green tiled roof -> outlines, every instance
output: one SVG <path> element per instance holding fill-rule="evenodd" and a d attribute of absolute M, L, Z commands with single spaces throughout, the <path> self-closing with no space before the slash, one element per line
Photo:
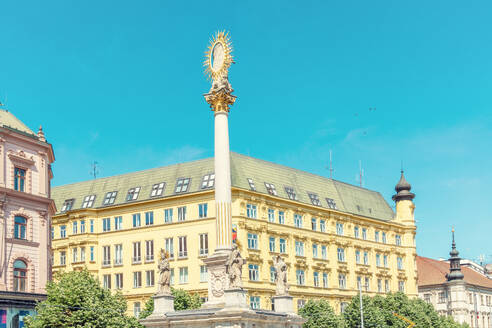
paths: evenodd
<path fill-rule="evenodd" d="M 33 131 L 28 128 L 25 124 L 18 119 L 10 112 L 6 110 L 2 109 L 0 109 L 0 126 L 16 130 L 25 133 L 36 136 Z"/>
<path fill-rule="evenodd" d="M 317 194 L 323 207 L 328 208 L 327 198 L 332 199 L 336 204 L 337 209 L 343 212 L 352 213 L 382 220 L 393 220 L 393 211 L 380 193 L 316 175 L 303 171 L 231 152 L 231 175 L 233 187 L 250 190 L 248 178 L 252 179 L 258 192 L 268 194 L 265 182 L 274 185 L 279 197 L 289 199 L 284 187 L 292 187 L 297 195 L 297 202 L 311 204 L 308 193 Z M 92 194 L 96 195 L 94 207 L 101 207 L 105 194 L 111 191 L 119 191 L 114 204 L 124 204 L 129 189 L 135 187 L 141 187 L 137 201 L 150 199 L 152 185 L 162 182 L 166 183 L 162 197 L 174 195 L 175 186 L 178 178 L 191 178 L 191 183 L 187 193 L 200 192 L 203 176 L 213 172 L 214 168 L 213 157 L 200 160 L 141 171 L 110 177 L 97 179 L 56 187 L 52 191 L 52 196 L 59 211 L 62 207 L 63 203 L 66 199 L 75 199 L 72 209 L 77 209 L 81 208 L 84 197 Z"/>

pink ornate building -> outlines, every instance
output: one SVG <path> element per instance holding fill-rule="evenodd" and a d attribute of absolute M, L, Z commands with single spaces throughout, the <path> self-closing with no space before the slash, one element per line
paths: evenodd
<path fill-rule="evenodd" d="M 52 146 L 46 141 L 41 126 L 37 134 L 32 131 L 7 110 L 0 109 L 0 232 L 0 318 L 0 327 L 17 327 L 22 326 L 22 317 L 33 312 L 35 301 L 43 298 L 46 284 L 50 278 L 51 272 L 50 246 L 51 242 L 50 229 L 50 218 L 55 212 L 55 204 L 50 198 L 50 181 L 52 177 L 51 164 L 54 160 Z"/>

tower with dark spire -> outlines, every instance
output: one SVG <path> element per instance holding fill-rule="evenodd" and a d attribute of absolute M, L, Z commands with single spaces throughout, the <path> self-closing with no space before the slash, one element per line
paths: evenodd
<path fill-rule="evenodd" d="M 415 206 L 412 200 L 415 198 L 415 194 L 411 192 L 411 186 L 405 178 L 403 169 L 401 171 L 401 176 L 399 181 L 395 187 L 396 194 L 391 198 L 395 201 L 396 209 L 396 215 L 395 219 L 400 222 L 406 224 L 411 225 L 415 225 L 414 218 L 414 212 Z"/>
<path fill-rule="evenodd" d="M 456 247 L 454 232 L 454 227 L 452 230 L 452 249 L 450 252 L 450 256 L 449 260 L 450 264 L 450 272 L 447 276 L 447 280 L 449 281 L 458 280 L 463 280 L 464 276 L 461 270 L 461 267 L 459 253 Z"/>

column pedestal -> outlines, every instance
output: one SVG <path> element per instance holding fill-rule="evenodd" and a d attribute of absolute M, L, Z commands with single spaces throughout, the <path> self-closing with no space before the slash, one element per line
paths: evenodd
<path fill-rule="evenodd" d="M 247 291 L 243 289 L 228 289 L 224 291 L 225 299 L 225 306 L 224 310 L 249 310 L 249 306 L 247 300 Z"/>
<path fill-rule="evenodd" d="M 225 305 L 225 291 L 228 287 L 228 281 L 226 271 L 226 263 L 230 255 L 231 250 L 222 250 L 220 251 L 216 251 L 214 254 L 203 260 L 204 263 L 207 267 L 208 276 L 209 280 L 208 285 L 208 300 L 202 306 L 202 308 L 223 308 Z"/>
<path fill-rule="evenodd" d="M 279 296 L 275 296 L 272 298 L 274 303 L 274 311 L 276 312 L 290 314 L 297 314 L 294 312 L 293 301 L 293 297 L 289 295 L 283 295 Z"/>
<path fill-rule="evenodd" d="M 170 294 L 163 294 L 159 295 L 156 295 L 152 296 L 152 297 L 154 301 L 154 312 L 148 317 L 150 318 L 165 317 L 167 312 L 173 312 L 174 310 L 174 298 L 175 297 Z"/>

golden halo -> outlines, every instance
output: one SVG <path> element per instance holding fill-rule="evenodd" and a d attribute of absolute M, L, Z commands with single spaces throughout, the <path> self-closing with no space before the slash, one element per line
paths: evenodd
<path fill-rule="evenodd" d="M 233 61 L 232 52 L 232 44 L 228 32 L 223 31 L 219 31 L 211 38 L 210 43 L 206 52 L 205 53 L 205 59 L 203 64 L 205 68 L 205 73 L 208 79 L 212 80 L 216 80 L 226 75 L 228 70 L 230 66 Z M 213 58 L 217 55 L 218 54 L 218 58 Z M 216 52 L 217 54 L 213 54 Z"/>

